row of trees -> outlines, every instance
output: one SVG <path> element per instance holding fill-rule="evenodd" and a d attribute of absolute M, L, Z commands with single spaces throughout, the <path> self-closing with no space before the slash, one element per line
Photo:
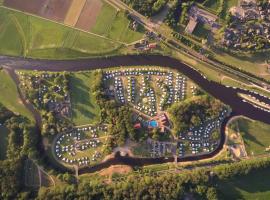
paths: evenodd
<path fill-rule="evenodd" d="M 178 174 L 162 173 L 164 174 L 150 173 L 146 173 L 142 172 L 137 174 L 124 175 L 123 179 L 115 179 L 113 183 L 107 184 L 99 180 L 90 181 L 86 180 L 82 181 L 77 184 L 63 185 L 59 185 L 54 188 L 43 188 L 39 190 L 38 199 L 46 200 L 47 199 L 118 199 L 171 199 L 169 200 L 178 199 L 183 199 L 189 197 L 193 199 L 207 199 L 212 200 L 221 198 L 219 190 L 216 186 L 220 182 L 226 182 L 227 180 L 252 173 L 256 173 L 256 171 L 270 167 L 270 158 L 262 158 L 264 159 L 251 160 L 247 160 L 236 163 L 229 164 L 225 164 L 212 168 L 211 170 L 203 168 L 190 171 L 183 171 Z"/>
<path fill-rule="evenodd" d="M 167 1 L 168 0 L 121 0 L 125 3 L 129 5 L 134 9 L 140 13 L 144 15 L 149 17 L 154 15 L 156 14 L 166 5 Z"/>

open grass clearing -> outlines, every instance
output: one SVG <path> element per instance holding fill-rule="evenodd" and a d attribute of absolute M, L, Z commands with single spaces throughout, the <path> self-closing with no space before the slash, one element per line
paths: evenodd
<path fill-rule="evenodd" d="M 228 180 L 224 181 L 219 181 L 217 185 L 221 195 L 221 199 L 241 199 L 252 200 L 256 199 L 261 200 L 265 199 L 265 200 L 269 199 L 270 193 L 270 173 L 269 169 L 261 169 L 263 170 L 254 171 L 247 175 L 245 175 Z"/>
<path fill-rule="evenodd" d="M 70 91 L 72 106 L 72 121 L 77 125 L 91 124 L 92 123 L 98 122 L 99 118 L 100 110 L 98 105 L 92 92 L 91 91 L 91 86 L 93 83 L 94 77 L 94 73 L 92 72 L 80 72 L 78 73 L 74 73 L 71 75 L 70 82 Z"/>
<path fill-rule="evenodd" d="M 10 110 L 15 113 L 20 114 L 28 118 L 29 119 L 33 120 L 33 117 L 29 110 L 24 106 L 19 97 L 18 91 L 16 85 L 12 79 L 4 70 L 0 70 L 0 78 L 1 82 L 0 87 L 0 103 L 1 103 Z"/>
<path fill-rule="evenodd" d="M 110 5 L 105 3 L 102 8 L 100 13 L 97 18 L 96 24 L 95 25 L 91 30 L 92 32 L 106 36 L 114 40 L 120 41 L 126 43 L 130 43 L 141 39 L 143 35 L 143 30 L 138 30 L 138 32 L 136 31 L 131 30 L 129 26 L 130 22 L 125 15 L 126 14 L 122 11 L 118 11 L 113 7 Z"/>
<path fill-rule="evenodd" d="M 11 18 L 9 14 L 9 13 L 4 10 L 0 9 L 0 39 L 1 43 L 0 48 L 0 52 L 1 54 L 18 55 L 22 55 L 23 53 L 23 49 L 24 49 L 22 41 L 22 37 L 15 23 Z"/>
<path fill-rule="evenodd" d="M 1 137 L 0 142 L 0 160 L 5 160 L 6 158 L 6 154 L 8 143 L 8 137 L 9 131 L 6 127 L 2 125 L 1 127 L 0 125 L 0 139 Z"/>
<path fill-rule="evenodd" d="M 97 19 L 95 26 L 89 31 L 91 31 L 97 34 L 103 35 L 107 35 L 108 31 L 109 31 L 112 24 L 117 14 L 117 10 L 110 5 L 106 3 L 105 3 L 102 8 L 101 11 L 98 16 Z"/>
<path fill-rule="evenodd" d="M 262 154 L 266 153 L 266 147 L 267 149 L 270 145 L 270 125 L 265 124 L 261 122 L 255 121 L 245 118 L 239 118 L 237 119 L 231 123 L 230 127 L 234 130 L 239 131 L 243 138 L 245 145 L 246 150 L 249 155 L 255 155 Z"/>
<path fill-rule="evenodd" d="M 211 28 L 207 25 L 203 23 L 201 23 L 199 22 L 196 27 L 194 31 L 193 32 L 194 35 L 198 37 L 203 39 L 207 39 L 207 38 L 211 31 Z"/>
<path fill-rule="evenodd" d="M 265 55 L 265 57 L 263 53 L 252 54 L 248 54 L 242 55 L 241 54 L 237 55 L 231 55 L 228 53 L 220 51 L 215 51 L 215 57 L 219 60 L 227 64 L 231 65 L 240 69 L 251 73 L 258 76 L 262 76 L 260 75 L 263 74 L 267 73 L 267 69 L 266 65 L 262 65 L 265 61 L 265 60 L 269 58 L 269 55 Z"/>
<path fill-rule="evenodd" d="M 203 7 L 204 6 L 215 11 L 219 8 L 220 4 L 220 0 L 207 0 L 203 3 Z"/>

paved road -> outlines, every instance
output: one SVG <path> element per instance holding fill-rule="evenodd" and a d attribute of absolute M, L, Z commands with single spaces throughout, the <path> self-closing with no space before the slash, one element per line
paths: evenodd
<path fill-rule="evenodd" d="M 182 45 L 179 41 L 172 37 L 170 37 L 162 32 L 159 28 L 161 22 L 156 20 L 152 20 L 144 16 L 135 10 L 131 8 L 120 0 L 108 0 L 116 5 L 121 8 L 129 11 L 131 15 L 131 17 L 145 27 L 148 31 L 155 32 L 155 33 L 160 35 L 164 38 L 167 39 L 163 42 L 167 43 L 167 45 L 172 46 L 167 40 L 170 40 L 174 43 L 182 47 L 181 48 L 181 49 L 175 47 L 176 51 L 178 51 L 182 53 L 186 53 L 195 58 L 196 59 L 202 60 L 210 65 L 214 68 L 221 70 L 224 70 L 246 80 L 252 81 L 252 82 L 256 83 L 261 86 L 268 85 L 269 87 L 269 84 L 256 78 L 251 76 L 248 74 L 232 68 L 232 67 L 221 64 L 209 59 L 206 57 L 187 47 Z"/>

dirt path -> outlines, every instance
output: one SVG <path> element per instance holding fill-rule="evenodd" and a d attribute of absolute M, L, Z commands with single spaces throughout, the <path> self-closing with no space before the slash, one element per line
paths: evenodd
<path fill-rule="evenodd" d="M 240 138 L 240 142 L 241 140 L 240 145 L 239 143 L 237 150 L 238 148 L 240 152 L 239 157 L 244 157 L 244 158 L 248 157 L 247 151 L 246 150 L 244 141 L 240 133 L 239 126 L 237 122 L 237 137 Z M 250 120 L 251 119 L 244 117 L 246 116 L 236 116 L 232 118 L 228 121 L 227 128 L 228 130 L 228 126 L 234 121 L 240 118 L 245 118 Z"/>
<path fill-rule="evenodd" d="M 36 166 L 38 169 L 40 184 L 40 188 L 42 185 L 42 180 L 41 175 L 42 177 L 41 173 L 42 173 L 49 177 L 51 181 L 52 182 L 54 187 L 56 186 L 54 185 L 56 185 L 54 180 L 48 173 L 43 170 L 43 168 L 38 165 L 34 160 L 30 159 Z"/>

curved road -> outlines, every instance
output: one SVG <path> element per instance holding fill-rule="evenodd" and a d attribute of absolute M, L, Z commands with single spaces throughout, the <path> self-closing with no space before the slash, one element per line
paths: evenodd
<path fill-rule="evenodd" d="M 178 70 L 192 80 L 208 93 L 231 107 L 233 111 L 232 115 L 225 120 L 222 125 L 222 135 L 220 144 L 216 150 L 206 155 L 193 156 L 177 159 L 180 161 L 191 161 L 210 158 L 219 153 L 223 146 L 225 139 L 225 129 L 227 121 L 233 116 L 241 115 L 270 124 L 270 113 L 263 111 L 252 106 L 251 104 L 242 102 L 242 99 L 236 94 L 239 92 L 252 95 L 264 102 L 270 104 L 270 99 L 258 95 L 245 90 L 226 87 L 220 84 L 208 80 L 196 70 L 189 66 L 180 62 L 180 61 L 173 58 L 157 55 L 159 56 L 143 56 L 120 56 L 104 58 L 83 59 L 77 60 L 40 60 L 20 58 L 16 57 L 0 56 L 0 66 L 3 66 L 9 69 L 37 70 L 42 71 L 78 71 L 119 66 L 154 66 L 169 67 Z M 96 171 L 114 164 L 125 164 L 141 166 L 143 165 L 159 163 L 172 162 L 173 158 L 166 159 L 164 158 L 150 159 L 136 158 L 116 156 L 116 158 L 107 161 L 96 166 L 83 168 L 79 173 L 84 173 Z"/>

